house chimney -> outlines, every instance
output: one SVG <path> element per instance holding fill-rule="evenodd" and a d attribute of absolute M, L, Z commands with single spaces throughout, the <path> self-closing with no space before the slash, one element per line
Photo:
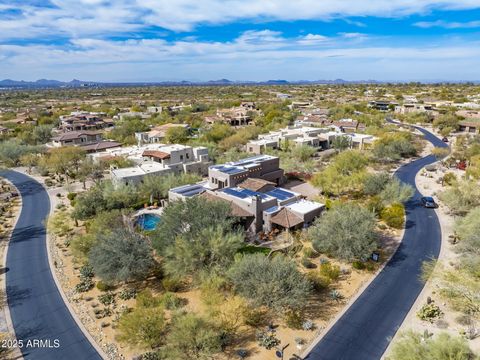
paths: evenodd
<path fill-rule="evenodd" d="M 254 223 L 254 227 L 255 233 L 262 231 L 263 227 L 263 218 L 262 203 L 261 196 L 257 194 L 252 199 L 252 203 L 253 211 L 255 215 Z"/>

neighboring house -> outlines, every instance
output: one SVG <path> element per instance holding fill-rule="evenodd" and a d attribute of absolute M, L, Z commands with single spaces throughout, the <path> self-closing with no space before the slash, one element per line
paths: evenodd
<path fill-rule="evenodd" d="M 148 119 L 152 117 L 152 114 L 150 113 L 140 112 L 128 111 L 130 112 L 120 113 L 118 115 L 114 116 L 114 118 L 122 120 L 122 121 L 137 117 L 137 118 L 144 119 Z"/>
<path fill-rule="evenodd" d="M 155 143 L 159 143 L 163 142 L 166 136 L 168 129 L 176 127 L 180 127 L 185 129 L 189 129 L 189 124 L 179 124 L 169 123 L 163 125 L 157 126 L 153 128 L 149 131 L 135 133 L 135 137 L 140 146 L 142 144 Z"/>
<path fill-rule="evenodd" d="M 418 103 L 418 98 L 417 100 L 416 96 L 412 95 L 402 95 L 404 102 L 409 103 Z"/>
<path fill-rule="evenodd" d="M 176 114 L 180 112 L 185 109 L 191 108 L 191 105 L 186 105 L 182 103 L 180 105 L 176 105 L 168 106 L 167 108 L 170 114 Z"/>
<path fill-rule="evenodd" d="M 248 125 L 252 120 L 251 113 L 259 112 L 254 102 L 242 102 L 240 106 L 227 109 L 217 109 L 216 115 L 212 116 L 205 116 L 205 122 L 209 124 L 220 123 L 225 123 L 235 127 Z"/>
<path fill-rule="evenodd" d="M 459 122 L 459 131 L 463 132 L 472 133 L 479 133 L 480 127 L 480 111 L 474 110 L 459 110 L 455 114 L 465 119 Z"/>
<path fill-rule="evenodd" d="M 343 136 L 347 136 L 350 140 L 350 146 L 353 148 L 363 149 L 365 145 L 373 143 L 376 138 L 370 135 L 356 133 L 351 130 L 358 129 L 363 129 L 363 124 L 360 124 L 356 121 L 346 119 L 344 120 L 332 123 L 329 127 L 312 127 L 297 123 L 293 126 L 291 126 L 265 134 L 259 135 L 258 139 L 249 141 L 246 145 L 246 151 L 250 153 L 259 154 L 265 153 L 267 149 L 278 149 L 290 146 L 309 146 L 323 150 L 329 148 L 336 137 Z"/>
<path fill-rule="evenodd" d="M 353 149 L 357 149 L 362 150 L 371 148 L 377 139 L 375 136 L 366 134 L 350 133 L 345 135 L 350 138 L 350 147 Z"/>
<path fill-rule="evenodd" d="M 80 147 L 88 153 L 100 153 L 105 151 L 109 149 L 113 149 L 118 148 L 122 146 L 122 144 L 114 141 L 108 140 L 103 140 L 96 143 L 85 145 L 83 145 Z"/>
<path fill-rule="evenodd" d="M 100 117 L 99 113 L 77 112 L 73 112 L 69 115 L 65 116 L 60 116 L 60 120 L 59 129 L 65 132 L 72 131 L 94 130 L 98 129 L 102 129 L 114 126 L 113 120 L 109 119 L 104 119 Z"/>
<path fill-rule="evenodd" d="M 390 109 L 390 105 L 396 105 L 388 101 L 383 101 L 373 100 L 375 101 L 370 101 L 367 106 L 374 109 L 382 111 L 389 111 Z"/>
<path fill-rule="evenodd" d="M 414 113 L 423 113 L 432 114 L 437 111 L 436 110 L 434 106 L 430 104 L 410 103 L 406 103 L 402 105 L 397 105 L 395 108 L 395 113 L 403 114 Z"/>
<path fill-rule="evenodd" d="M 184 173 L 197 173 L 203 175 L 207 174 L 210 163 L 208 155 L 208 149 L 204 147 L 200 147 L 192 148 L 191 146 L 179 145 L 164 145 L 161 144 L 145 146 L 124 148 L 104 153 L 109 158 L 120 156 L 129 159 L 135 162 L 136 166 L 118 169 L 111 169 L 112 182 L 115 184 L 136 184 L 141 183 L 146 175 L 155 175 L 159 176 L 171 173 L 177 174 Z M 98 154 L 94 159 L 101 160 L 103 156 Z"/>
<path fill-rule="evenodd" d="M 258 139 L 249 141 L 246 145 L 246 151 L 255 154 L 263 154 L 268 149 L 277 149 L 288 146 L 296 146 L 307 145 L 316 148 L 327 148 L 328 144 L 327 140 L 321 136 L 324 133 L 329 130 L 325 128 L 311 127 L 300 124 L 298 125 L 290 126 L 276 131 L 272 131 L 267 134 L 259 135 Z"/>
<path fill-rule="evenodd" d="M 342 119 L 337 121 L 333 121 L 332 124 L 333 125 L 339 128 L 342 132 L 349 133 L 353 133 L 359 131 L 365 131 L 366 127 L 365 124 L 361 123 L 356 120 L 350 119 Z"/>
<path fill-rule="evenodd" d="M 307 101 L 295 101 L 288 105 L 288 106 L 291 110 L 300 109 L 300 110 L 305 109 L 312 107 L 312 103 L 311 103 Z"/>
<path fill-rule="evenodd" d="M 209 189 L 218 189 L 230 187 L 234 187 L 248 178 L 254 177 L 273 182 L 277 185 L 281 184 L 283 182 L 284 170 L 279 168 L 279 158 L 274 156 L 266 155 L 260 155 L 247 158 L 239 161 L 218 165 L 213 165 L 208 168 L 209 184 Z"/>
<path fill-rule="evenodd" d="M 51 147 L 74 146 L 79 146 L 83 149 L 88 153 L 102 152 L 108 149 L 116 148 L 121 147 L 122 144 L 114 141 L 103 140 L 102 133 L 98 131 L 85 130 L 87 131 L 71 131 L 60 134 L 56 136 L 52 137 L 52 142 L 46 145 Z"/>
<path fill-rule="evenodd" d="M 479 121 L 470 121 L 466 120 L 462 121 L 459 122 L 459 130 L 460 132 L 464 132 L 476 134 L 480 133 L 479 128 L 480 130 L 480 118 Z"/>
<path fill-rule="evenodd" d="M 71 131 L 64 133 L 62 133 L 56 136 L 52 137 L 52 144 L 54 147 L 69 146 L 78 146 L 98 143 L 98 142 L 102 140 L 102 133 L 99 131 L 86 130 L 84 131 Z"/>

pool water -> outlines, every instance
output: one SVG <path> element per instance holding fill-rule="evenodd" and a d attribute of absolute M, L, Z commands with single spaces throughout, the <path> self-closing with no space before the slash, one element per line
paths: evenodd
<path fill-rule="evenodd" d="M 142 230 L 151 231 L 155 229 L 157 225 L 160 220 L 160 216 L 153 214 L 146 213 L 148 214 L 143 214 L 138 217 L 136 221 L 136 223 Z"/>

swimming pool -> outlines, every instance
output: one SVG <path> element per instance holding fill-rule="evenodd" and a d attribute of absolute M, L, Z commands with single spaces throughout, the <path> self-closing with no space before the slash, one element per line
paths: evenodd
<path fill-rule="evenodd" d="M 147 231 L 151 231 L 155 229 L 157 225 L 160 220 L 160 216 L 153 214 L 147 213 L 141 215 L 137 217 L 136 224 L 143 230 Z"/>

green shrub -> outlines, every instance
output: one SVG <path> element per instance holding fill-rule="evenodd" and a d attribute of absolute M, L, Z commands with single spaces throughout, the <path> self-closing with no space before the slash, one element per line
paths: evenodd
<path fill-rule="evenodd" d="M 421 319 L 422 320 L 432 322 L 443 314 L 439 307 L 433 302 L 423 305 L 422 307 L 417 313 L 417 317 Z"/>
<path fill-rule="evenodd" d="M 163 358 L 159 352 L 148 352 L 143 354 L 142 354 L 140 359 L 138 360 L 162 360 Z"/>
<path fill-rule="evenodd" d="M 162 303 L 162 298 L 153 296 L 153 295 L 150 290 L 146 289 L 137 294 L 136 300 L 137 306 L 138 307 L 148 308 L 152 308 L 160 306 Z"/>
<path fill-rule="evenodd" d="M 444 184 L 447 185 L 452 185 L 457 179 L 455 174 L 450 172 L 449 172 L 445 174 L 442 179 Z"/>
<path fill-rule="evenodd" d="M 419 332 L 408 331 L 404 333 L 400 333 L 393 344 L 389 359 L 394 360 L 450 360 L 454 359 L 459 360 L 472 360 L 477 358 L 470 348 L 466 339 L 458 336 L 455 337 L 446 333 L 438 333 L 434 335 L 426 331 L 423 334 Z"/>
<path fill-rule="evenodd" d="M 67 194 L 67 199 L 71 201 L 72 201 L 76 198 L 77 194 L 78 193 L 75 193 L 71 192 Z"/>
<path fill-rule="evenodd" d="M 340 267 L 337 265 L 332 265 L 331 263 L 327 262 L 328 263 L 324 263 L 320 264 L 319 272 L 321 277 L 323 277 L 328 278 L 328 279 L 333 281 L 338 279 L 340 275 Z"/>
<path fill-rule="evenodd" d="M 280 344 L 280 340 L 276 337 L 274 333 L 270 332 L 258 332 L 256 337 L 258 342 L 260 346 L 266 348 L 267 350 L 271 349 Z"/>
<path fill-rule="evenodd" d="M 368 210 L 375 213 L 375 214 L 379 215 L 384 208 L 384 206 L 382 200 L 379 196 L 372 196 L 368 201 L 366 205 L 367 205 Z"/>
<path fill-rule="evenodd" d="M 98 296 L 98 299 L 100 303 L 106 306 L 111 305 L 115 303 L 115 294 L 110 292 L 104 294 L 102 294 Z"/>
<path fill-rule="evenodd" d="M 305 249 L 304 247 L 303 254 L 304 256 L 310 258 L 315 258 L 319 256 L 319 255 L 313 248 L 307 247 Z"/>
<path fill-rule="evenodd" d="M 316 272 L 312 272 L 307 274 L 308 279 L 312 285 L 312 287 L 315 291 L 319 292 L 325 289 L 330 285 L 332 281 L 328 278 L 323 276 L 321 276 Z"/>
<path fill-rule="evenodd" d="M 185 299 L 180 298 L 176 295 L 174 293 L 168 292 L 163 295 L 161 300 L 165 308 L 169 310 L 173 310 L 177 309 L 186 305 L 186 303 Z"/>
<path fill-rule="evenodd" d="M 162 281 L 162 285 L 163 287 L 166 291 L 175 292 L 179 291 L 181 288 L 181 283 L 178 279 L 172 278 L 164 278 Z"/>
<path fill-rule="evenodd" d="M 86 279 L 82 279 L 80 283 L 75 286 L 75 288 L 76 292 L 86 292 L 90 290 L 94 287 L 94 283 L 92 279 L 90 278 L 84 278 Z"/>
<path fill-rule="evenodd" d="M 86 264 L 80 268 L 80 277 L 81 279 L 92 278 L 94 277 L 94 272 L 92 267 L 88 264 Z"/>
<path fill-rule="evenodd" d="M 119 294 L 119 298 L 122 300 L 128 300 L 136 297 L 137 293 L 137 290 L 133 288 L 124 288 Z"/>
<path fill-rule="evenodd" d="M 405 222 L 405 218 L 404 213 L 405 213 L 403 204 L 395 203 L 383 209 L 380 214 L 381 219 L 386 222 L 388 226 L 398 229 L 403 228 Z"/>
<path fill-rule="evenodd" d="M 268 319 L 268 313 L 265 309 L 259 308 L 248 308 L 244 313 L 244 321 L 246 325 L 251 326 L 256 328 L 262 326 L 266 324 Z"/>
<path fill-rule="evenodd" d="M 96 286 L 98 290 L 103 291 L 109 291 L 113 289 L 114 287 L 111 285 L 102 281 L 98 281 Z"/>
<path fill-rule="evenodd" d="M 285 322 L 288 327 L 292 329 L 302 329 L 302 327 L 304 320 L 304 315 L 302 311 L 296 310 L 298 311 L 290 310 L 286 312 L 285 317 Z"/>
<path fill-rule="evenodd" d="M 363 262 L 359 261 L 355 261 L 352 263 L 352 267 L 357 270 L 364 270 L 366 266 L 365 265 Z"/>

